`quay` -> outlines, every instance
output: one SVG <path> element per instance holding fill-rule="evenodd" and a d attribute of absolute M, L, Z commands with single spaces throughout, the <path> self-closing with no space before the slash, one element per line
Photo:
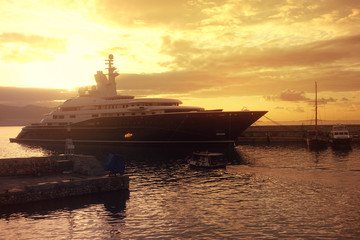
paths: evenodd
<path fill-rule="evenodd" d="M 241 136 L 237 138 L 237 144 L 241 143 L 262 142 L 303 142 L 307 131 L 315 129 L 313 125 L 270 125 L 268 126 L 251 126 L 247 129 L 244 132 Z M 353 142 L 360 142 L 360 125 L 353 124 L 351 125 L 346 125 L 349 132 L 353 137 Z M 328 133 L 330 132 L 333 125 L 318 125 L 318 130 Z"/>
<path fill-rule="evenodd" d="M 118 191 L 119 190 L 128 191 L 129 187 L 129 177 L 126 175 L 121 175 L 109 176 L 99 161 L 93 156 L 69 154 L 71 155 L 57 155 L 46 157 L 14 158 L 0 159 L 0 206 L 15 204 L 32 202 L 42 200 L 47 200 L 65 197 L 83 195 L 102 192 Z"/>

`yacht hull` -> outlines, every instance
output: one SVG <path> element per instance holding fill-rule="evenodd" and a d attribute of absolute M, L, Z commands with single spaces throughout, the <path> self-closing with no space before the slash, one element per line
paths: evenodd
<path fill-rule="evenodd" d="M 26 143 L 35 143 L 40 146 L 43 143 L 64 143 L 66 139 L 72 139 L 74 144 L 81 143 L 185 143 L 227 143 L 234 142 L 239 135 L 247 128 L 266 113 L 266 111 L 246 111 L 230 112 L 206 111 L 204 112 L 175 113 L 135 116 L 104 117 L 91 119 L 86 121 L 66 126 L 53 126 L 31 125 L 24 127 L 17 137 L 9 140 L 13 142 Z"/>

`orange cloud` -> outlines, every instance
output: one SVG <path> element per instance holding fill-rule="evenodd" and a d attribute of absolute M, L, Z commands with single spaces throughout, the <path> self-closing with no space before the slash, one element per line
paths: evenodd
<path fill-rule="evenodd" d="M 163 37 L 163 43 L 161 52 L 174 58 L 172 62 L 161 63 L 176 68 L 201 68 L 210 69 L 227 70 L 253 68 L 268 68 L 294 66 L 312 66 L 346 59 L 350 59 L 355 62 L 360 59 L 360 35 L 339 38 L 322 41 L 317 41 L 302 45 L 289 46 L 280 48 L 267 48 L 257 47 L 247 48 L 240 45 L 231 48 L 226 46 L 220 49 L 210 49 L 203 47 L 196 46 L 196 40 L 173 40 L 168 36 Z"/>
<path fill-rule="evenodd" d="M 291 90 L 287 89 L 279 94 L 278 96 L 264 96 L 265 99 L 275 101 L 273 100 L 288 101 L 293 101 L 297 102 L 302 101 L 309 101 L 310 99 L 304 96 L 304 92 L 298 92 L 294 90 Z"/>
<path fill-rule="evenodd" d="M 325 2 L 321 1 L 288 1 L 278 0 L 256 1 L 230 1 L 226 0 L 208 1 L 195 0 L 191 1 L 185 0 L 170 1 L 166 0 L 135 0 L 131 1 L 121 0 L 97 0 L 93 1 L 65 1 L 68 8 L 86 9 L 84 13 L 91 14 L 87 17 L 100 21 L 104 20 L 111 24 L 132 27 L 140 27 L 144 26 L 151 27 L 171 26 L 177 29 L 194 29 L 205 26 L 231 26 L 241 24 L 242 26 L 257 25 L 272 22 L 282 24 L 290 24 L 302 22 L 315 22 L 321 24 L 350 24 L 359 19 L 359 6 L 357 0 L 329 0 Z"/>
<path fill-rule="evenodd" d="M 23 63 L 30 62 L 38 60 L 53 60 L 55 54 L 63 53 L 66 52 L 66 40 L 57 38 L 48 37 L 48 38 L 37 35 L 26 34 L 22 33 L 2 33 L 0 36 L 0 44 L 1 42 L 0 52 L 2 53 L 1 59 L 6 62 L 16 62 Z"/>
<path fill-rule="evenodd" d="M 153 74 L 121 74 L 117 79 L 117 83 L 118 89 L 122 90 L 126 90 L 126 92 L 136 95 L 146 95 L 169 94 L 187 94 L 193 91 L 210 87 L 216 85 L 217 78 L 211 75 L 201 72 L 184 72 L 180 71 L 178 72 L 155 73 Z"/>
<path fill-rule="evenodd" d="M 296 85 L 301 90 L 312 91 L 314 81 L 318 80 L 321 84 L 321 89 L 329 91 L 352 91 L 355 89 L 360 89 L 360 73 L 351 69 L 347 70 L 346 65 L 355 65 L 360 59 L 360 35 L 332 39 L 325 41 L 318 41 L 298 46 L 291 46 L 283 48 L 272 48 L 268 49 L 254 48 L 245 48 L 241 46 L 233 47 L 224 47 L 221 49 L 207 49 L 196 46 L 195 41 L 185 40 L 172 40 L 169 36 L 163 37 L 162 53 L 172 57 L 171 61 L 161 63 L 172 69 L 180 69 L 184 71 L 201 72 L 205 72 L 212 75 L 212 79 L 217 78 L 215 81 L 207 81 L 204 75 L 202 82 L 210 84 L 214 82 L 229 84 L 233 88 L 235 84 L 240 88 L 245 87 L 249 87 L 249 81 L 252 81 L 251 85 L 265 86 L 261 89 L 268 91 L 269 89 L 274 90 L 274 82 L 277 85 L 282 85 L 282 89 Z"/>
<path fill-rule="evenodd" d="M 106 0 L 97 0 L 93 6 L 96 6 L 96 20 L 104 20 L 108 23 L 135 28 L 146 26 L 175 26 L 178 28 L 191 28 L 206 17 L 206 13 L 202 10 L 205 8 L 216 5 L 220 5 L 226 2 L 225 0 L 221 0 L 214 2 L 179 0 L 175 1 L 161 0 L 138 0 L 128 1 Z"/>

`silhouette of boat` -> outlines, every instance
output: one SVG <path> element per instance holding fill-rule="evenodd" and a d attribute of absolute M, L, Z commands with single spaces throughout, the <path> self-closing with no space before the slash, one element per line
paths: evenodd
<path fill-rule="evenodd" d="M 318 125 L 317 120 L 318 122 L 317 111 L 317 82 L 315 82 L 315 129 L 311 131 L 307 131 L 306 136 L 306 142 L 309 149 L 322 149 L 327 147 L 328 139 L 328 137 L 326 133 L 318 129 Z"/>
<path fill-rule="evenodd" d="M 221 153 L 217 153 L 205 151 L 206 152 L 194 152 L 192 156 L 188 159 L 188 163 L 190 167 L 196 168 L 211 169 L 218 168 L 222 168 L 226 167 L 227 164 L 224 159 L 224 155 Z"/>

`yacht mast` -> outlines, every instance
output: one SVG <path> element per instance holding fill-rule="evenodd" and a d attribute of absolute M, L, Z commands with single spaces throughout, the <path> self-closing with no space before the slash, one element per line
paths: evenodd
<path fill-rule="evenodd" d="M 317 83 L 315 80 L 315 133 L 317 137 L 318 135 L 317 120 Z"/>
<path fill-rule="evenodd" d="M 115 77 L 118 76 L 118 73 L 114 72 L 116 69 L 116 68 L 112 66 L 114 57 L 112 54 L 110 54 L 108 59 L 106 61 L 105 59 L 107 66 L 108 64 L 108 80 L 111 84 L 115 84 Z"/>

